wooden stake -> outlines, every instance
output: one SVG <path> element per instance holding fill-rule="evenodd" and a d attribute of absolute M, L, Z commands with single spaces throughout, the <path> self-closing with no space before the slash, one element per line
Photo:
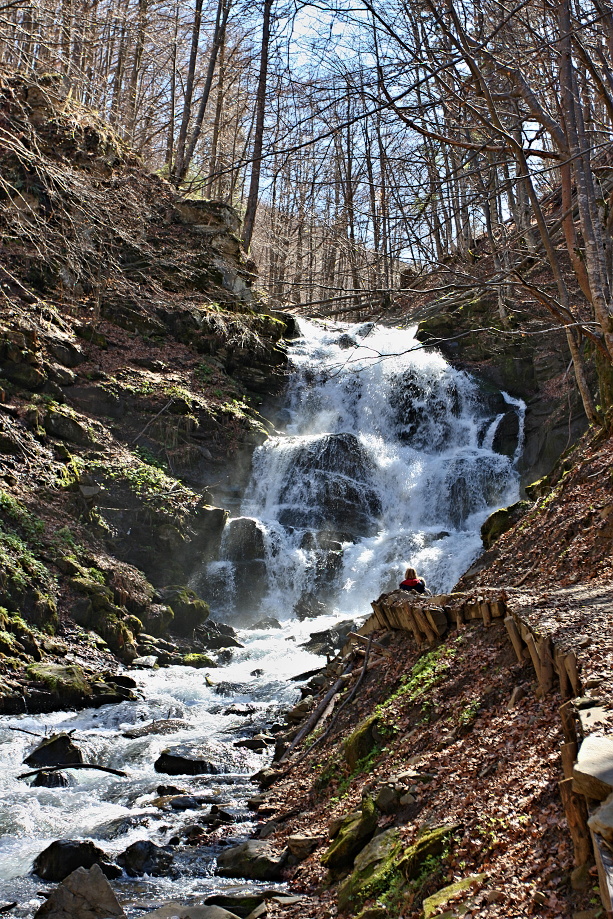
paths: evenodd
<path fill-rule="evenodd" d="M 539 655 L 532 635 L 528 634 L 525 637 L 526 644 L 528 649 L 539 685 L 541 685 L 541 672 Z"/>
<path fill-rule="evenodd" d="M 481 603 L 481 609 L 483 620 L 484 625 L 487 629 L 492 625 L 492 616 L 489 603 L 485 601 Z"/>
<path fill-rule="evenodd" d="M 572 778 L 573 772 L 573 767 L 576 761 L 578 749 L 578 743 L 570 741 L 561 745 L 560 750 L 562 762 L 563 772 L 565 779 Z"/>
<path fill-rule="evenodd" d="M 581 682 L 578 674 L 577 665 L 577 659 L 574 651 L 571 651 L 566 654 L 564 661 L 565 666 L 570 682 L 574 696 L 579 696 L 581 692 Z"/>
<path fill-rule="evenodd" d="M 561 719 L 564 736 L 567 743 L 578 743 L 577 730 L 576 732 L 575 710 L 572 701 L 567 701 L 559 708 L 559 712 Z"/>
<path fill-rule="evenodd" d="M 560 688 L 560 693 L 563 699 L 567 699 L 570 695 L 570 684 L 567 671 L 565 666 L 564 659 L 565 655 L 560 649 L 556 648 L 554 650 L 554 665 L 559 678 Z"/>
<path fill-rule="evenodd" d="M 592 848 L 590 836 L 587 824 L 587 804 L 584 796 L 572 790 L 573 778 L 564 778 L 558 785 L 573 844 L 575 865 L 580 867 L 592 858 Z"/>
<path fill-rule="evenodd" d="M 513 618 L 509 616 L 504 619 L 504 624 L 515 651 L 517 658 L 520 663 L 523 663 L 523 656 L 524 644 Z"/>
<path fill-rule="evenodd" d="M 461 604 L 457 604 L 453 611 L 455 618 L 456 623 L 456 627 L 459 631 L 461 626 L 465 624 L 463 613 L 463 609 Z"/>
<path fill-rule="evenodd" d="M 553 686 L 553 662 L 551 652 L 550 640 L 545 637 L 541 637 L 538 641 L 537 649 L 539 658 L 540 670 L 540 674 L 539 683 L 543 692 L 546 693 L 551 691 Z"/>
<path fill-rule="evenodd" d="M 436 641 L 438 636 L 432 628 L 421 608 L 417 607 L 413 607 L 413 614 L 420 628 L 424 633 L 428 641 L 432 643 Z"/>

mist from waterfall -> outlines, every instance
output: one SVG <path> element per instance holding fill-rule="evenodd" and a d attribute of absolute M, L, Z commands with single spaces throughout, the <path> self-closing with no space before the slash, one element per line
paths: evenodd
<path fill-rule="evenodd" d="M 269 614 L 283 620 L 298 614 L 301 619 L 325 609 L 335 615 L 367 614 L 372 599 L 397 585 L 409 563 L 426 579 L 433 593 L 448 591 L 481 551 L 480 526 L 493 510 L 517 500 L 519 480 L 515 467 L 521 448 L 524 404 L 481 384 L 468 374 L 451 367 L 439 353 L 422 348 L 411 330 L 392 329 L 371 324 L 353 325 L 300 320 L 301 337 L 290 347 L 291 370 L 282 430 L 254 452 L 251 479 L 241 507 L 241 517 L 230 520 L 225 530 L 220 560 L 208 566 L 202 588 L 213 590 L 213 611 L 221 616 L 247 622 Z M 512 445 L 499 434 L 510 421 L 516 437 Z"/>

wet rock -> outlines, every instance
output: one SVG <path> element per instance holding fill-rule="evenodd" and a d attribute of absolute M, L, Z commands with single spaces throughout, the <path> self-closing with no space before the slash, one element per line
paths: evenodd
<path fill-rule="evenodd" d="M 223 713 L 224 715 L 233 716 L 246 717 L 257 712 L 257 707 L 253 705 L 236 703 L 224 709 Z"/>
<path fill-rule="evenodd" d="M 158 657 L 155 655 L 144 655 L 146 656 L 137 657 L 132 660 L 132 666 L 141 669 L 155 669 L 158 665 Z"/>
<path fill-rule="evenodd" d="M 26 765 L 35 768 L 50 766 L 83 764 L 84 760 L 81 752 L 68 733 L 59 733 L 44 739 L 23 761 Z"/>
<path fill-rule="evenodd" d="M 373 801 L 369 798 L 365 798 L 362 802 L 361 810 L 357 813 L 353 812 L 349 814 L 343 819 L 335 839 L 321 858 L 322 864 L 329 869 L 333 876 L 349 868 L 357 854 L 373 836 L 377 826 L 377 817 Z"/>
<path fill-rule="evenodd" d="M 42 771 L 36 775 L 30 786 L 33 787 L 44 787 L 49 788 L 68 787 L 72 784 L 70 778 L 67 773 L 60 771 L 48 772 L 50 771 Z"/>
<path fill-rule="evenodd" d="M 39 854 L 34 861 L 33 872 L 46 881 L 62 881 L 78 868 L 90 868 L 94 865 L 98 865 L 106 877 L 111 879 L 119 877 L 122 873 L 120 868 L 111 862 L 108 856 L 91 841 L 78 841 L 61 839 L 54 842 Z"/>
<path fill-rule="evenodd" d="M 330 611 L 327 605 L 312 594 L 304 594 L 294 606 L 294 614 L 301 622 L 308 618 L 314 618 L 320 616 L 327 615 Z"/>
<path fill-rule="evenodd" d="M 177 719 L 160 719 L 122 732 L 122 736 L 126 738 L 133 739 L 145 736 L 156 735 L 165 735 L 188 729 L 193 726 L 188 722 Z M 158 790 L 158 793 L 163 793 Z"/>
<path fill-rule="evenodd" d="M 268 616 L 260 619 L 246 627 L 252 630 L 260 630 L 281 629 L 282 626 L 278 619 L 272 616 Z"/>
<path fill-rule="evenodd" d="M 382 506 L 371 480 L 371 466 L 364 450 L 357 437 L 350 433 L 325 434 L 297 446 L 293 461 L 280 488 L 279 501 L 283 508 L 278 521 L 284 526 L 324 529 L 328 532 L 358 536 L 375 535 Z"/>
<path fill-rule="evenodd" d="M 187 635 L 207 620 L 210 612 L 208 604 L 203 600 L 191 589 L 183 586 L 172 586 L 160 590 L 160 595 L 163 601 L 172 609 L 174 616 L 171 628 L 175 632 L 181 635 Z"/>
<path fill-rule="evenodd" d="M 35 913 L 35 919 L 125 919 L 125 914 L 119 904 L 111 887 L 99 866 L 95 864 L 88 870 L 82 867 L 76 869 L 52 892 L 46 901 Z"/>
<path fill-rule="evenodd" d="M 210 774 L 214 775 L 224 772 L 222 768 L 211 761 L 209 748 L 190 747 L 186 745 L 181 745 L 164 750 L 154 765 L 155 771 L 171 775 L 191 775 Z"/>
<path fill-rule="evenodd" d="M 219 855 L 217 861 L 217 874 L 224 877 L 237 877 L 263 881 L 277 881 L 282 879 L 282 872 L 287 863 L 289 850 L 285 849 L 278 853 L 267 843 L 255 840 L 250 840 L 240 845 L 229 848 Z"/>
<path fill-rule="evenodd" d="M 305 698 L 290 710 L 286 712 L 286 720 L 291 724 L 298 724 L 303 721 L 306 716 L 311 712 L 314 703 L 312 695 L 307 695 Z"/>
<path fill-rule="evenodd" d="M 123 868 L 128 876 L 133 877 L 141 876 L 145 874 L 155 877 L 174 875 L 173 868 L 174 856 L 168 847 L 160 847 L 147 840 L 140 840 L 129 846 L 117 859 L 118 864 Z"/>
<path fill-rule="evenodd" d="M 280 777 L 281 773 L 275 769 L 270 768 L 266 768 L 259 771 L 252 776 L 252 780 L 258 784 L 264 789 L 271 787 L 277 780 Z M 259 796 L 255 796 L 251 801 L 255 800 Z"/>
<path fill-rule="evenodd" d="M 264 752 L 267 748 L 275 743 L 275 739 L 273 736 L 264 734 L 257 734 L 252 737 L 234 742 L 234 746 L 241 748 L 245 748 L 259 753 Z"/>
<path fill-rule="evenodd" d="M 216 668 L 218 665 L 216 661 L 208 655 L 203 653 L 191 653 L 183 656 L 180 662 L 183 666 L 188 666 L 196 669 L 209 668 Z"/>
<path fill-rule="evenodd" d="M 352 620 L 343 620 L 335 625 L 333 628 L 327 629 L 320 632 L 311 633 L 309 640 L 301 645 L 313 654 L 328 655 L 333 655 L 343 647 L 346 643 L 349 632 L 353 631 L 357 628 L 356 623 Z"/>

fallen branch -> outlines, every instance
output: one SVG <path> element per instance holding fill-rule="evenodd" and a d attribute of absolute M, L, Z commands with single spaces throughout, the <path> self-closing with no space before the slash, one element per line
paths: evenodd
<path fill-rule="evenodd" d="M 19 779 L 23 779 L 30 778 L 45 772 L 53 772 L 74 769 L 89 769 L 101 771 L 107 773 L 121 777 L 127 777 L 127 773 L 122 771 L 94 764 L 65 764 L 63 765 L 43 767 L 18 776 Z"/>
<path fill-rule="evenodd" d="M 297 765 L 320 743 L 329 736 L 341 712 L 354 698 L 368 670 L 370 653 L 373 640 L 371 635 L 368 640 L 368 644 L 366 651 L 362 668 L 360 675 L 355 685 L 350 693 L 333 715 L 326 731 L 320 735 L 306 751 L 296 761 Z"/>
<path fill-rule="evenodd" d="M 19 727 L 13 726 L 8 726 L 8 730 L 17 731 L 37 738 L 42 739 L 45 735 L 30 731 Z"/>
<path fill-rule="evenodd" d="M 295 748 L 316 726 L 332 698 L 345 684 L 346 678 L 352 667 L 351 661 L 347 665 L 343 673 L 327 693 L 298 733 L 280 760 L 280 764 L 286 762 L 292 752 Z"/>
<path fill-rule="evenodd" d="M 384 648 L 381 644 L 370 639 L 355 632 L 349 632 L 348 637 L 359 641 L 366 645 L 370 643 L 386 657 L 393 658 L 394 656 L 390 651 Z"/>
<path fill-rule="evenodd" d="M 168 402 L 154 417 L 150 419 L 140 433 L 136 435 L 131 442 L 133 445 L 146 432 L 156 419 L 166 411 L 175 400 L 173 396 Z"/>

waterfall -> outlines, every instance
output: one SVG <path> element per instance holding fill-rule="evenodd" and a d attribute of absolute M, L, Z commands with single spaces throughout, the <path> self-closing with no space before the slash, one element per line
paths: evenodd
<path fill-rule="evenodd" d="M 524 404 L 451 367 L 440 354 L 421 347 L 412 330 L 390 329 L 370 323 L 358 325 L 300 321 L 301 336 L 290 348 L 291 371 L 281 429 L 254 452 L 251 478 L 239 516 L 227 522 L 219 561 L 208 565 L 198 584 L 219 615 L 249 622 L 267 614 L 283 619 L 319 614 L 352 615 L 368 612 L 371 599 L 397 585 L 409 563 L 425 578 L 433 592 L 448 591 L 481 551 L 480 526 L 491 512 L 518 499 L 518 478 L 515 465 L 521 451 Z"/>

